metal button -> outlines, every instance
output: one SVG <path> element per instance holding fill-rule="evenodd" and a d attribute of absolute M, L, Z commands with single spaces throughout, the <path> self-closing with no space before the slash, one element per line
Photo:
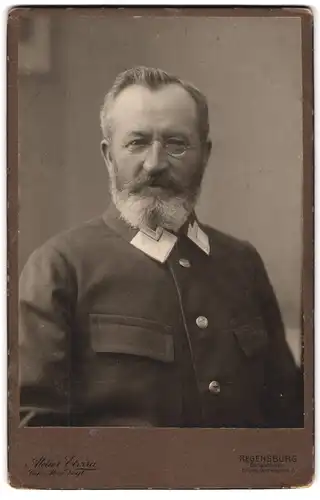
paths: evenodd
<path fill-rule="evenodd" d="M 219 394 L 221 390 L 221 388 L 219 382 L 215 381 L 211 381 L 208 387 L 210 392 L 214 394 Z"/>
<path fill-rule="evenodd" d="M 203 329 L 207 328 L 208 324 L 208 319 L 204 316 L 200 316 L 196 318 L 196 323 L 199 328 Z"/>
<path fill-rule="evenodd" d="M 180 260 L 179 258 L 179 263 L 182 267 L 189 268 L 191 267 L 191 264 L 189 260 L 187 259 L 181 258 Z"/>

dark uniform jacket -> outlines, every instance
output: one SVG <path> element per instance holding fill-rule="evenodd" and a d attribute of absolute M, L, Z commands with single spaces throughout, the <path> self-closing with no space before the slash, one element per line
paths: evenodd
<path fill-rule="evenodd" d="M 22 425 L 75 426 L 266 427 L 303 427 L 301 378 L 285 339 L 283 326 L 276 299 L 260 257 L 252 246 L 206 226 L 200 225 L 209 242 L 210 250 L 206 252 L 187 236 L 186 230 L 182 230 L 168 258 L 161 263 L 129 243 L 137 232 L 121 221 L 115 207 L 111 207 L 103 216 L 53 238 L 32 254 L 22 273 L 20 283 L 20 376 Z"/>

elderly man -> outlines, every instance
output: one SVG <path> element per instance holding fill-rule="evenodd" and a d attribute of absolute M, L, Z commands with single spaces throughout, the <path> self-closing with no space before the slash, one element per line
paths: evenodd
<path fill-rule="evenodd" d="M 252 246 L 200 223 L 194 211 L 211 148 L 206 98 L 195 87 L 159 69 L 138 67 L 119 74 L 101 109 L 102 153 L 109 173 L 112 204 L 102 216 L 55 237 L 34 252 L 22 272 L 20 284 L 20 370 L 22 425 L 198 427 L 303 427 L 303 416 L 300 375 L 285 340 L 284 330 L 276 299 L 260 257 Z"/>

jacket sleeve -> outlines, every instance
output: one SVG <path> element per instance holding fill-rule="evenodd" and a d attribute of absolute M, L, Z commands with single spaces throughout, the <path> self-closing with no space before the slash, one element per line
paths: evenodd
<path fill-rule="evenodd" d="M 285 337 L 285 331 L 278 303 L 272 286 L 261 258 L 257 251 L 253 248 L 254 263 L 254 279 L 257 298 L 263 320 L 269 336 L 269 346 L 266 360 L 265 373 L 265 384 L 262 397 L 262 404 L 267 420 L 269 427 L 287 428 L 294 427 L 303 427 L 303 420 L 304 416 L 303 409 L 303 379 L 302 370 L 297 367 L 292 354 Z"/>
<path fill-rule="evenodd" d="M 69 387 L 71 366 L 70 353 L 72 311 L 74 306 L 75 298 L 75 285 L 71 270 L 62 254 L 51 245 L 47 244 L 32 254 L 21 274 L 19 286 L 19 373 L 21 417 L 20 426 L 33 425 L 37 426 L 48 425 L 68 425 L 71 404 Z"/>

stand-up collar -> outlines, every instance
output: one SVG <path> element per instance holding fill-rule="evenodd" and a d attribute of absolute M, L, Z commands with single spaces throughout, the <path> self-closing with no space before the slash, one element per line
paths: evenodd
<path fill-rule="evenodd" d="M 194 212 L 192 213 L 188 221 L 182 226 L 178 233 L 174 233 L 160 227 L 155 231 L 148 229 L 135 229 L 131 227 L 121 218 L 120 213 L 112 202 L 103 216 L 104 222 L 124 239 L 141 251 L 150 257 L 160 262 L 165 262 L 174 247 L 176 242 L 181 234 L 186 234 L 190 240 L 194 242 L 202 251 L 208 255 L 210 254 L 210 245 L 208 236 L 201 228 Z"/>

